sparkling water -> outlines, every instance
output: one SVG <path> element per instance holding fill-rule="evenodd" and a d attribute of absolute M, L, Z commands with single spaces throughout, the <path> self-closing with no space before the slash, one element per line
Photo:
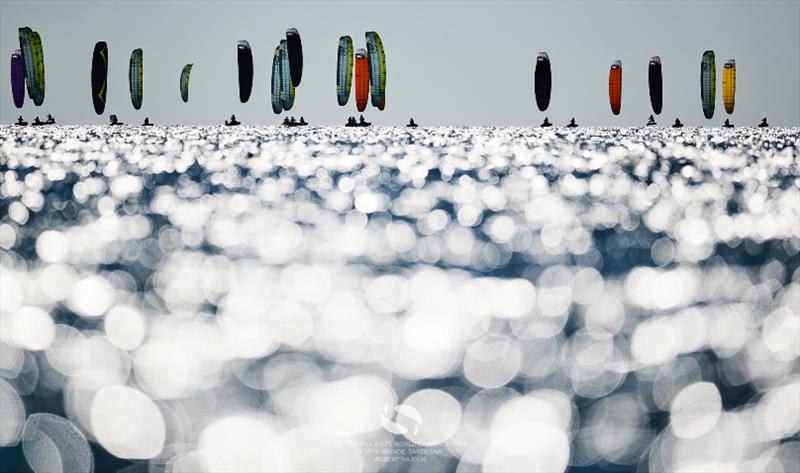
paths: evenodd
<path fill-rule="evenodd" d="M 664 129 L 389 128 L 115 127 L 4 127 L 0 129 L 0 444 L 7 466 L 37 471 L 118 471 L 216 472 L 221 471 L 563 471 L 585 466 L 644 471 L 792 471 L 800 453 L 800 255 L 800 129 Z"/>

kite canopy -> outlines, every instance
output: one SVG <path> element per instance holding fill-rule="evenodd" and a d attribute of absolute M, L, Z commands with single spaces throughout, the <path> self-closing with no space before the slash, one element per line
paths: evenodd
<path fill-rule="evenodd" d="M 286 33 L 287 48 L 291 80 L 293 87 L 299 86 L 302 77 L 303 63 L 303 56 L 301 39 L 298 30 L 295 28 L 289 28 Z"/>
<path fill-rule="evenodd" d="M 280 114 L 283 110 L 281 95 L 281 45 L 279 44 L 276 48 L 274 53 L 272 66 L 271 87 L 271 101 L 272 109 L 275 114 Z"/>
<path fill-rule="evenodd" d="M 137 110 L 141 108 L 143 99 L 143 52 L 141 48 L 133 50 L 130 58 L 129 73 L 129 83 L 132 105 Z"/>
<path fill-rule="evenodd" d="M 371 94 L 371 101 L 372 105 L 382 110 L 382 104 L 385 104 L 386 72 L 385 54 L 382 42 L 378 34 L 375 31 L 365 32 L 368 56 L 369 77 Z"/>
<path fill-rule="evenodd" d="M 36 89 L 33 54 L 30 39 L 33 31 L 28 27 L 23 27 L 19 29 L 19 35 L 20 49 L 22 56 L 28 93 L 29 98 L 34 99 Z"/>
<path fill-rule="evenodd" d="M 621 108 L 622 80 L 622 65 L 620 60 L 616 60 L 611 66 L 609 76 L 609 99 L 612 112 L 615 115 L 619 115 Z"/>
<path fill-rule="evenodd" d="M 545 52 L 538 52 L 534 74 L 534 89 L 537 106 L 540 111 L 545 111 L 548 107 L 550 102 L 552 83 L 551 66 L 548 54 Z"/>
<path fill-rule="evenodd" d="M 101 115 L 104 111 L 107 97 L 108 50 L 106 42 L 100 41 L 95 45 L 92 57 L 91 80 L 92 98 L 94 109 L 97 115 Z"/>
<path fill-rule="evenodd" d="M 280 66 L 281 88 L 281 99 L 283 108 L 286 112 L 293 107 L 295 95 L 294 87 L 291 76 L 290 64 L 288 54 L 288 44 L 287 40 L 281 40 L 280 45 L 280 58 L 281 62 Z"/>
<path fill-rule="evenodd" d="M 180 77 L 180 92 L 183 102 L 188 102 L 189 96 L 189 83 L 190 79 L 191 71 L 193 64 L 186 64 L 183 68 Z"/>
<path fill-rule="evenodd" d="M 353 71 L 353 53 L 353 42 L 351 36 L 342 36 L 339 40 L 337 55 L 337 74 L 336 78 L 337 88 L 337 99 L 340 106 L 346 105 L 350 97 Z"/>
<path fill-rule="evenodd" d="M 45 94 L 45 74 L 42 41 L 39 34 L 28 27 L 19 28 L 20 49 L 25 71 L 25 75 L 29 98 L 31 98 L 36 106 L 40 106 L 43 103 Z"/>
<path fill-rule="evenodd" d="M 725 64 L 723 70 L 723 100 L 725 109 L 728 114 L 732 114 L 734 110 L 735 102 L 736 76 L 736 64 L 734 59 L 729 59 Z"/>
<path fill-rule="evenodd" d="M 355 57 L 355 94 L 357 109 L 359 112 L 363 112 L 366 108 L 370 87 L 370 73 L 366 50 L 362 48 L 357 50 Z"/>
<path fill-rule="evenodd" d="M 701 62 L 700 84 L 701 88 L 701 98 L 704 115 L 706 119 L 711 119 L 714 114 L 715 104 L 716 82 L 715 57 L 713 50 L 708 50 L 704 52 Z"/>
<path fill-rule="evenodd" d="M 10 70 L 11 85 L 13 100 L 16 108 L 22 108 L 24 103 L 25 91 L 25 70 L 21 50 L 17 50 L 11 55 Z"/>
<path fill-rule="evenodd" d="M 40 36 L 38 32 L 34 31 L 31 36 L 31 40 L 34 64 L 35 80 L 37 87 L 37 93 L 33 103 L 38 106 L 43 103 L 45 95 L 45 76 L 44 67 L 43 48 Z"/>
<path fill-rule="evenodd" d="M 657 115 L 661 113 L 663 105 L 663 87 L 662 68 L 661 61 L 659 56 L 655 56 L 650 59 L 648 69 L 648 74 L 649 92 L 650 100 L 653 111 Z"/>
<path fill-rule="evenodd" d="M 237 47 L 238 79 L 239 85 L 239 98 L 242 103 L 246 103 L 249 99 L 251 94 L 253 82 L 253 61 L 252 50 L 247 40 L 239 40 Z"/>

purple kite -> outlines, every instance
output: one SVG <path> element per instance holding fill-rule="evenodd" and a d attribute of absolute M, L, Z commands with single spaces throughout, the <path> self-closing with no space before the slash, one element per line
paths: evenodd
<path fill-rule="evenodd" d="M 25 90 L 25 71 L 21 53 L 21 50 L 16 50 L 11 57 L 11 85 L 14 104 L 18 108 L 22 108 L 24 100 Z"/>

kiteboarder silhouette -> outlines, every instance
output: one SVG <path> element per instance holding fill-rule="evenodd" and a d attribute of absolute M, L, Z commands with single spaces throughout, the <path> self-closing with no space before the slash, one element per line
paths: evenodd
<path fill-rule="evenodd" d="M 232 114 L 231 117 L 230 121 L 225 120 L 225 126 L 235 126 L 240 125 L 240 122 L 236 120 L 236 118 L 234 114 Z"/>
<path fill-rule="evenodd" d="M 371 126 L 371 122 L 366 122 L 363 116 L 361 114 L 358 122 L 358 126 L 365 127 Z"/>
<path fill-rule="evenodd" d="M 407 127 L 416 128 L 418 125 L 414 122 L 413 117 L 412 117 L 407 125 Z"/>
<path fill-rule="evenodd" d="M 284 126 L 291 127 L 305 126 L 309 124 L 305 121 L 304 117 L 301 116 L 299 121 L 297 121 L 293 116 L 289 118 L 284 118 L 284 120 L 282 123 Z"/>
<path fill-rule="evenodd" d="M 576 122 L 574 117 L 570 120 L 569 124 L 566 125 L 566 127 L 571 128 L 578 127 L 578 125 Z"/>
<path fill-rule="evenodd" d="M 149 117 L 147 117 L 144 119 L 144 123 L 143 121 L 142 126 L 153 126 L 153 124 L 149 122 Z"/>
<path fill-rule="evenodd" d="M 20 126 L 24 126 L 28 125 L 28 122 L 24 120 L 22 116 L 19 116 L 17 121 L 16 124 L 16 125 Z"/>
<path fill-rule="evenodd" d="M 679 118 L 676 118 L 674 124 L 671 126 L 674 128 L 682 128 L 684 125 L 680 122 Z"/>
<path fill-rule="evenodd" d="M 723 125 L 723 127 L 728 128 L 732 128 L 735 126 L 729 122 L 729 119 L 726 119 Z"/>
<path fill-rule="evenodd" d="M 36 116 L 32 125 L 37 126 L 43 125 L 44 123 L 40 121 L 39 117 L 37 116 Z"/>
<path fill-rule="evenodd" d="M 767 119 L 768 118 L 764 117 L 761 122 L 758 126 L 759 127 L 764 128 L 769 127 L 769 124 L 767 123 Z"/>
<path fill-rule="evenodd" d="M 110 125 L 115 126 L 123 125 L 123 123 L 118 121 L 117 115 L 113 114 L 109 116 L 110 120 Z"/>
<path fill-rule="evenodd" d="M 48 114 L 47 117 L 47 121 L 46 119 L 45 124 L 54 124 L 56 123 L 54 118 L 53 118 L 51 114 Z"/>
<path fill-rule="evenodd" d="M 651 114 L 649 117 L 649 118 L 646 125 L 649 126 L 654 126 L 656 125 L 656 121 L 654 120 L 654 116 Z"/>
<path fill-rule="evenodd" d="M 551 121 L 550 123 L 548 117 L 546 117 L 540 126 L 541 127 L 551 127 L 552 125 Z"/>

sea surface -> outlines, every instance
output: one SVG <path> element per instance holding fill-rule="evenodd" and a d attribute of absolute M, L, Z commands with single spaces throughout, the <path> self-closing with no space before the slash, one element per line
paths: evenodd
<path fill-rule="evenodd" d="M 428 128 L 124 127 L 0 127 L 0 471 L 193 472 L 296 471 L 472 472 L 545 471 L 795 472 L 800 451 L 800 129 L 633 128 L 629 129 Z"/>

